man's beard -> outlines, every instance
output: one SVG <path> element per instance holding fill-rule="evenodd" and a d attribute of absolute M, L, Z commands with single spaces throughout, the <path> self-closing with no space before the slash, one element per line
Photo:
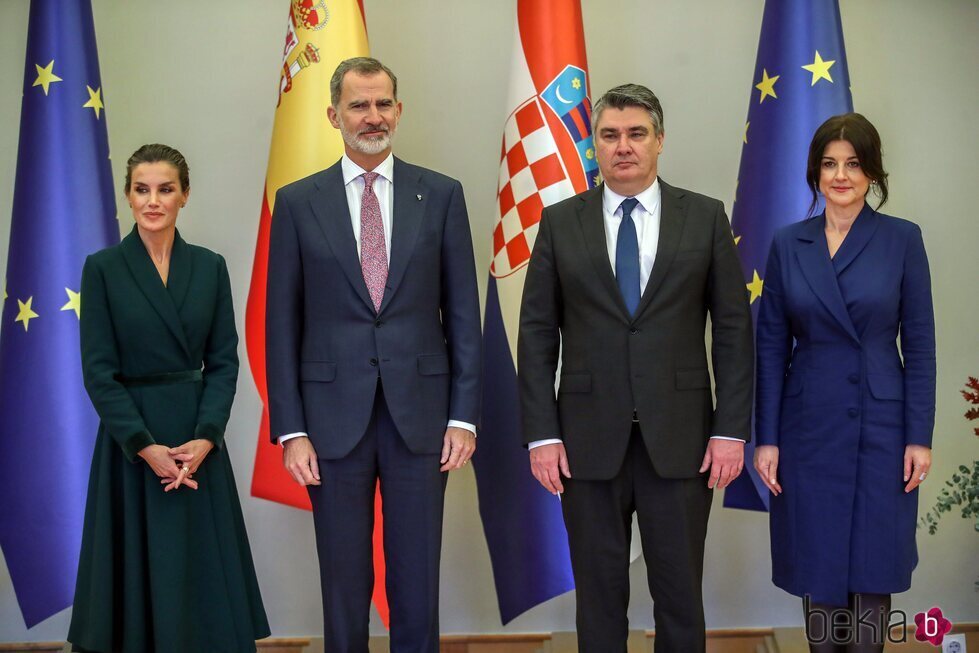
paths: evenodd
<path fill-rule="evenodd" d="M 387 149 L 391 146 L 391 142 L 395 129 L 388 130 L 380 136 L 372 137 L 364 137 L 359 134 L 348 132 L 341 121 L 340 126 L 341 135 L 347 146 L 361 153 L 368 155 L 374 155 L 379 154 Z"/>

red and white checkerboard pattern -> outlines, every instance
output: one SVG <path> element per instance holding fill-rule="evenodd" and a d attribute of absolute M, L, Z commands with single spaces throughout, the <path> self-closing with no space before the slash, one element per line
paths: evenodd
<path fill-rule="evenodd" d="M 559 154 L 557 145 L 546 123 L 539 100 L 536 96 L 520 106 L 510 116 L 505 126 L 500 167 L 497 204 L 500 214 L 493 233 L 493 258 L 490 268 L 491 274 L 498 278 L 507 276 L 525 265 L 529 260 L 543 207 L 572 196 L 575 192 Z"/>

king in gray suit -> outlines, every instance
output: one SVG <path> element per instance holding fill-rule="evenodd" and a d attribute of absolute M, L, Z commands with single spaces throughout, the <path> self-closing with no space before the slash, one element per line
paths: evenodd
<path fill-rule="evenodd" d="M 576 588 L 579 650 L 586 653 L 610 653 L 627 650 L 631 516 L 637 514 L 654 609 L 657 653 L 705 651 L 702 581 L 704 545 L 713 487 L 725 488 L 742 470 L 744 444 L 750 433 L 753 355 L 751 320 L 746 290 L 728 220 L 719 201 L 671 186 L 658 177 L 657 164 L 664 143 L 663 111 L 657 97 L 646 87 L 630 84 L 611 89 L 596 103 L 592 119 L 598 161 L 604 184 L 544 209 L 527 274 L 521 310 L 518 355 L 522 415 L 533 474 L 548 491 L 562 494 Z M 712 355 L 717 404 L 712 399 L 705 335 L 707 315 L 711 317 Z M 555 397 L 554 384 L 560 361 L 560 387 Z"/>
<path fill-rule="evenodd" d="M 345 145 L 344 158 L 328 169 L 282 188 L 276 195 L 269 250 L 267 317 L 267 361 L 271 434 L 284 445 L 284 464 L 294 479 L 308 488 L 313 510 L 322 585 L 326 650 L 348 653 L 368 652 L 368 619 L 373 582 L 372 543 L 375 486 L 379 480 L 383 504 L 387 596 L 391 613 L 391 652 L 438 652 L 438 590 L 445 472 L 462 467 L 473 454 L 479 410 L 481 349 L 479 305 L 470 229 L 461 185 L 455 180 L 394 158 L 390 144 L 401 113 L 394 73 L 374 59 L 358 58 L 342 62 L 331 80 L 330 122 L 341 131 Z"/>

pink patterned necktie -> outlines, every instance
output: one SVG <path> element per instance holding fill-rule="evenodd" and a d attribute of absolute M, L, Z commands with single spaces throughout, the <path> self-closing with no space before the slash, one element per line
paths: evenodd
<path fill-rule="evenodd" d="M 362 174 L 365 183 L 361 205 L 361 266 L 364 279 L 376 311 L 380 309 L 388 273 L 388 264 L 385 243 L 385 237 L 379 202 L 373 188 L 373 183 L 379 175 L 375 171 Z"/>

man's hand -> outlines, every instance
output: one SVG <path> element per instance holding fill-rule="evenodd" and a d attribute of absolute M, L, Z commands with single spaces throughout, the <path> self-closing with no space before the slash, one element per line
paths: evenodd
<path fill-rule="evenodd" d="M 466 429 L 458 427 L 448 427 L 445 433 L 443 447 L 440 459 L 441 466 L 439 471 L 443 472 L 462 468 L 472 456 L 476 447 L 476 439 L 475 434 Z"/>
<path fill-rule="evenodd" d="M 744 447 L 745 443 L 741 441 L 711 438 L 708 443 L 707 449 L 699 473 L 703 473 L 709 469 L 708 487 L 712 489 L 722 489 L 726 487 L 741 473 L 743 466 Z"/>
<path fill-rule="evenodd" d="M 283 444 L 283 464 L 295 481 L 302 486 L 315 485 L 321 485 L 317 456 L 314 447 L 307 436 L 292 437 Z"/>
<path fill-rule="evenodd" d="M 572 478 L 565 448 L 562 442 L 534 447 L 529 453 L 531 469 L 534 476 L 549 493 L 556 495 L 565 491 L 560 477 L 562 473 L 566 478 Z"/>
<path fill-rule="evenodd" d="M 761 446 L 756 446 L 754 456 L 754 466 L 761 479 L 774 495 L 777 496 L 783 491 L 777 480 L 777 473 L 779 458 L 779 447 L 772 445 L 763 445 Z"/>

